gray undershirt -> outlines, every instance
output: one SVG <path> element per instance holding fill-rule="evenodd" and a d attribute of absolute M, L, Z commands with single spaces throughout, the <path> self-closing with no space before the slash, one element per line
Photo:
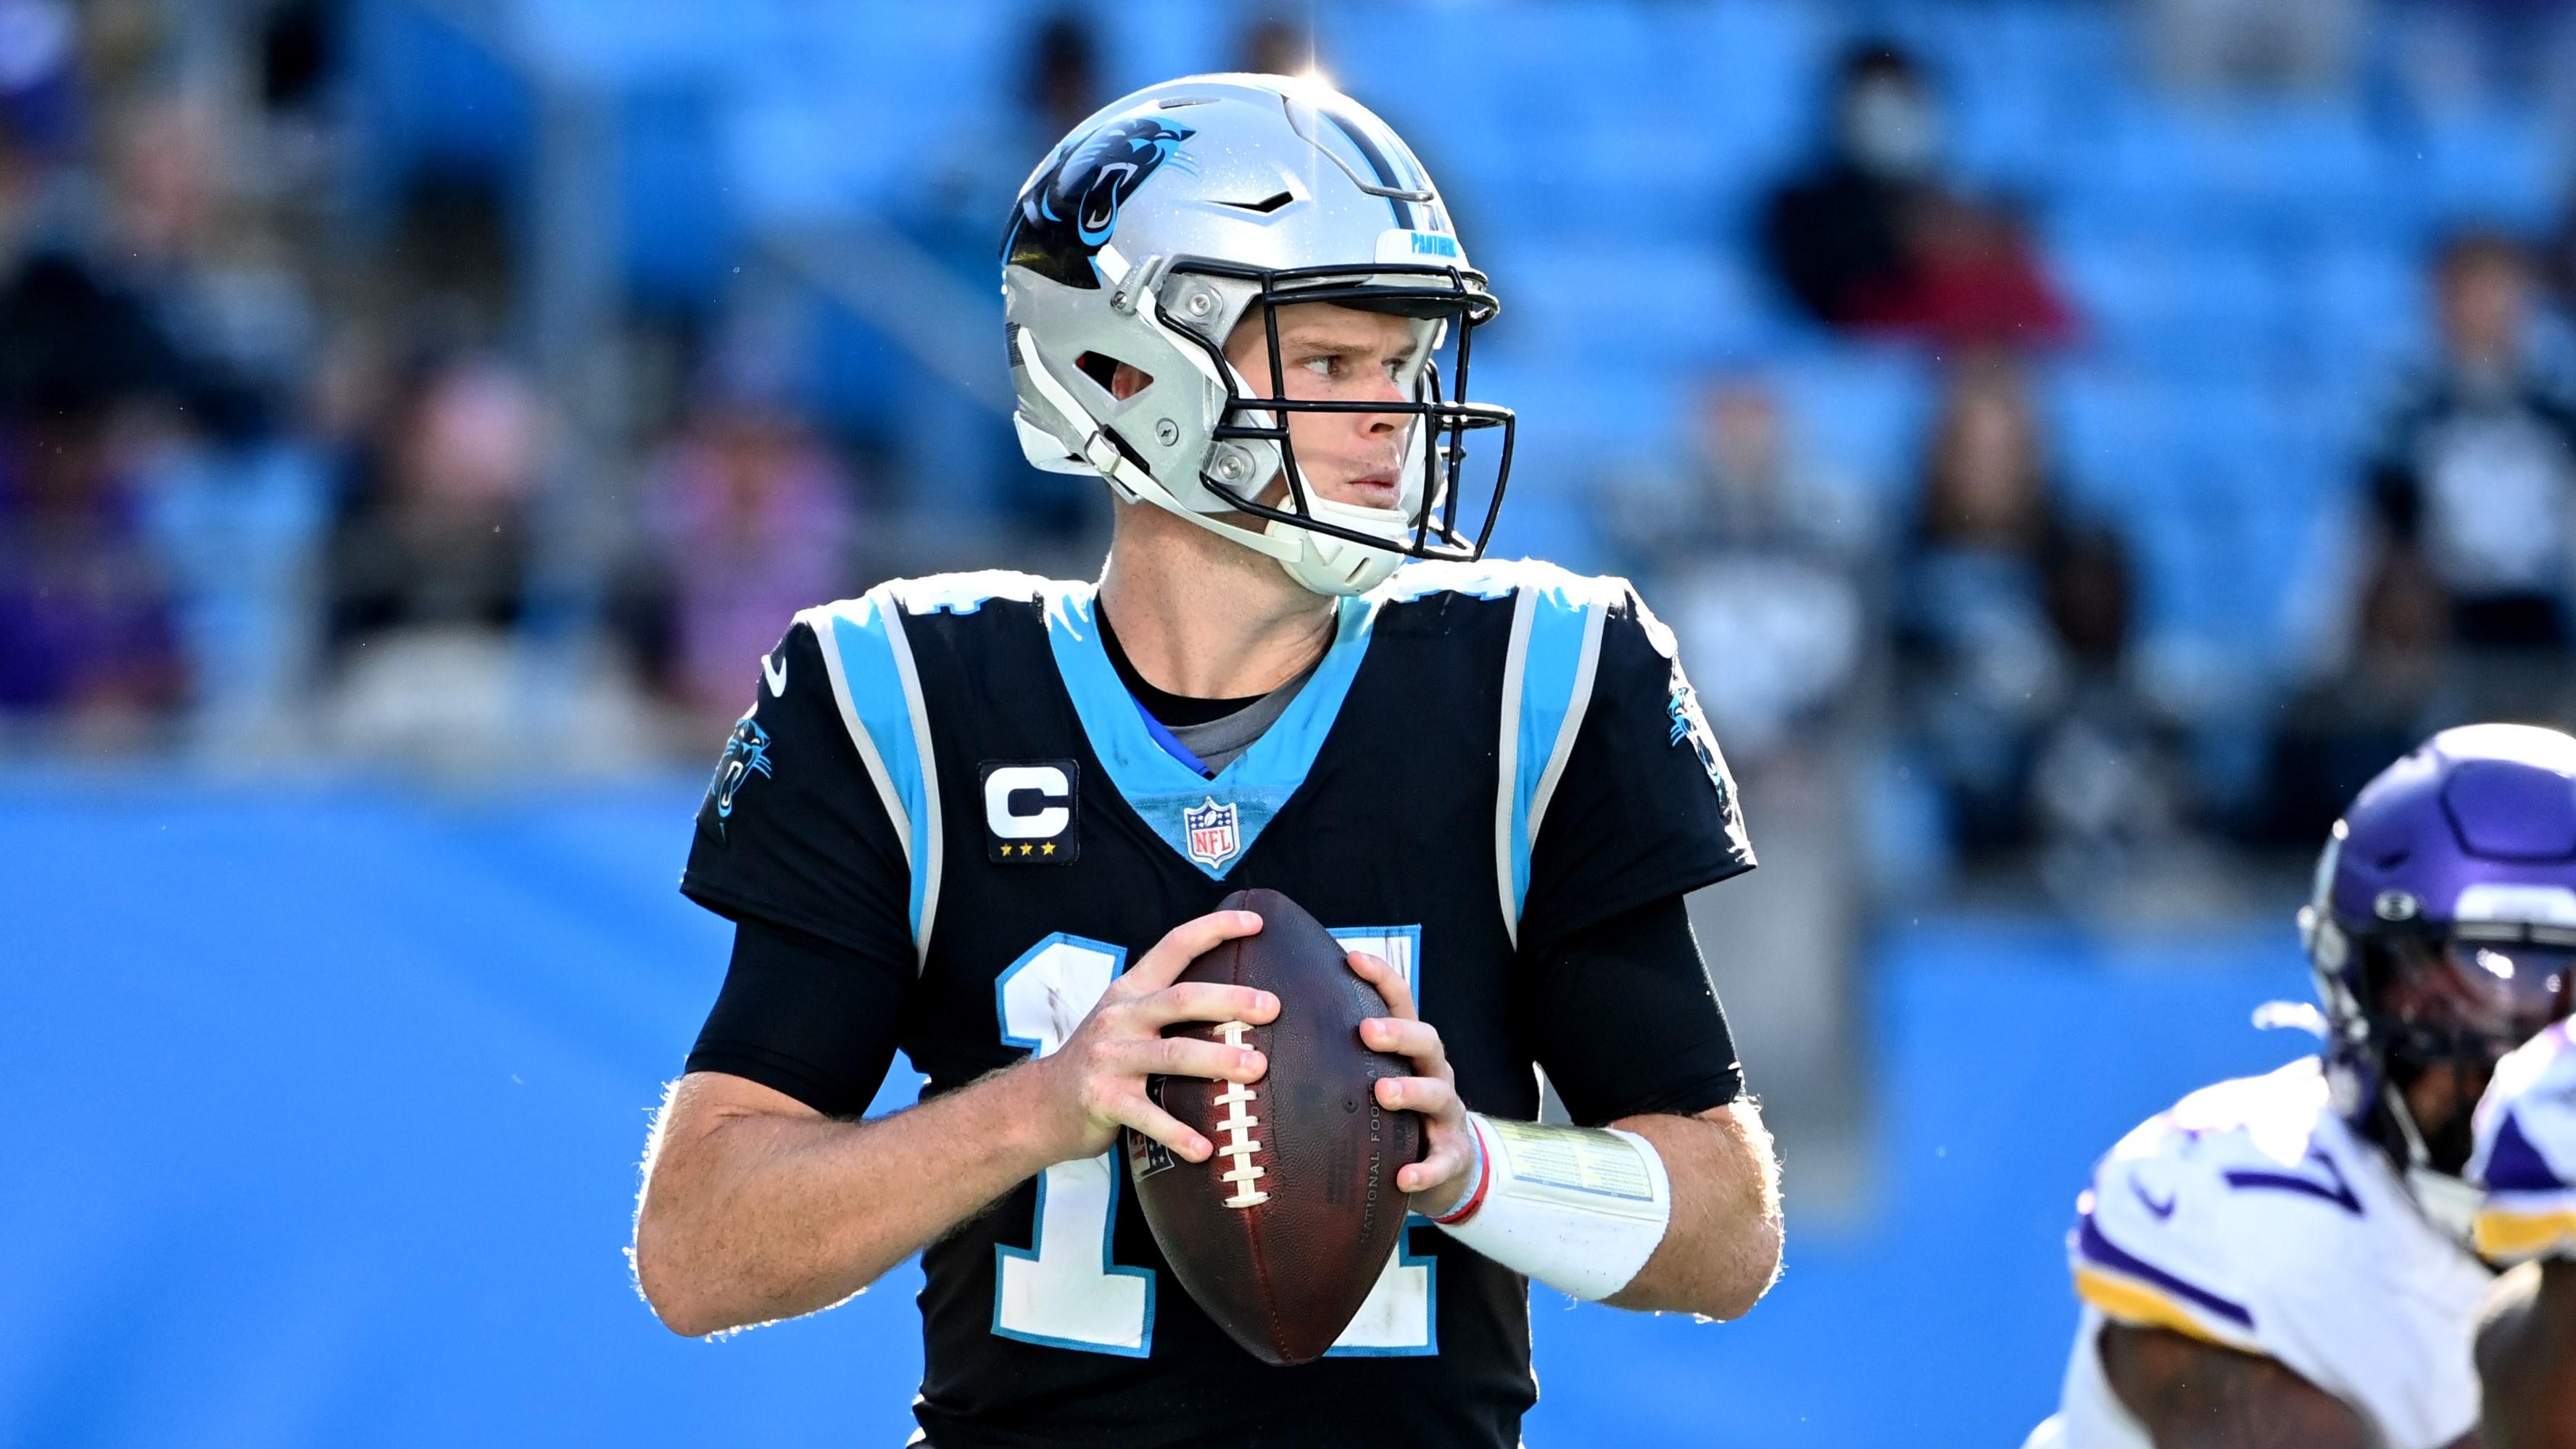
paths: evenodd
<path fill-rule="evenodd" d="M 1313 665 L 1308 670 L 1234 713 L 1203 723 L 1169 728 L 1171 734 L 1212 772 L 1219 772 L 1252 746 L 1282 714 L 1314 672 Z"/>

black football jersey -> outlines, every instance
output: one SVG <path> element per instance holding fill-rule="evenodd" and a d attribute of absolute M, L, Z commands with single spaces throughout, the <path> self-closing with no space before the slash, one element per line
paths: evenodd
<path fill-rule="evenodd" d="M 1407 971 L 1472 1109 L 1527 1120 L 1540 1108 L 1539 1067 L 1572 1087 L 1624 1045 L 1612 1029 L 1567 1046 L 1530 1019 L 1539 944 L 1752 865 L 1728 772 L 1661 626 L 1622 581 L 1579 577 L 1545 564 L 1411 565 L 1374 594 L 1339 601 L 1336 639 L 1280 719 L 1224 770 L 1204 776 L 1123 687 L 1098 635 L 1093 586 L 998 572 L 896 582 L 803 614 L 768 661 L 756 709 L 737 726 L 703 807 L 683 889 L 722 914 L 784 926 L 875 961 L 901 1046 L 934 1095 L 1063 1042 L 1116 974 L 1178 924 L 1248 885 L 1283 891 L 1347 941 Z M 932 1445 L 1515 1444 L 1533 1399 L 1526 1280 L 1459 1245 L 1419 1216 L 1331 1355 L 1296 1369 L 1266 1367 L 1231 1343 L 1169 1274 L 1114 1153 L 1052 1167 L 924 1251 L 925 1378 L 916 1411 Z M 795 1042 L 735 1043 L 721 1064 L 796 1091 Z M 1711 1072 L 1711 1063 L 1673 1062 L 1676 1080 Z"/>

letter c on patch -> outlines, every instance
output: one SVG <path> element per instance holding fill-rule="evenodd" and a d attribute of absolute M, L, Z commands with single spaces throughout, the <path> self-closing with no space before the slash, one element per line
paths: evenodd
<path fill-rule="evenodd" d="M 984 781 L 984 797 L 988 828 L 995 836 L 1010 840 L 1051 838 L 1062 834 L 1071 819 L 1067 803 L 1071 797 L 1071 783 L 1064 769 L 1051 765 L 1023 765 L 994 768 Z M 1025 814 L 1013 810 L 1014 796 L 1035 793 L 1042 808 Z"/>

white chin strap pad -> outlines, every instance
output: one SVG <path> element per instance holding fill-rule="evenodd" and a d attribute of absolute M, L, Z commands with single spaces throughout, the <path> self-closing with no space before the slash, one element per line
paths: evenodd
<path fill-rule="evenodd" d="M 1282 567 L 1297 584 L 1320 595 L 1354 595 L 1368 592 L 1386 579 L 1404 560 L 1397 550 L 1359 544 L 1288 523 L 1273 521 L 1264 529 L 1268 537 L 1292 550 L 1279 556 Z M 1311 517 L 1360 532 L 1375 533 L 1403 525 L 1402 517 L 1394 511 L 1362 508 L 1331 502 L 1310 491 L 1307 501 Z"/>
<path fill-rule="evenodd" d="M 1468 1119 L 1481 1151 L 1475 1184 L 1456 1210 L 1433 1220 L 1456 1240 L 1500 1264 L 1582 1300 L 1600 1300 L 1621 1291 L 1641 1271 L 1666 1233 L 1671 1215 L 1671 1188 L 1665 1167 L 1651 1141 L 1621 1129 L 1587 1129 L 1496 1119 L 1470 1113 Z"/>

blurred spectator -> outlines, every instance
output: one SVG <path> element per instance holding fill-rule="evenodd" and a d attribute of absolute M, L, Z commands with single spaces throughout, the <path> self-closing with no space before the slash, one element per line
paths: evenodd
<path fill-rule="evenodd" d="M 2576 101 L 2576 16 L 2562 0 L 2449 0 L 2391 7 L 2389 52 L 2401 96 L 2424 122 L 2435 124 L 2517 111 L 2565 117 L 2570 101 Z"/>
<path fill-rule="evenodd" d="M 185 381 L 181 358 L 142 300 L 74 252 L 49 247 L 32 255 L 0 291 L 0 416 L 17 417 L 33 412 L 61 410 L 70 401 L 106 412 L 143 399 L 176 399 Z"/>
<path fill-rule="evenodd" d="M 506 632 L 518 622 L 526 604 L 529 541 L 525 525 L 544 443 L 538 407 L 518 373 L 496 358 L 471 356 L 425 363 L 400 387 L 381 429 L 358 456 L 330 541 L 327 642 L 341 659 L 380 636 L 404 630 L 452 630 L 480 634 Z"/>
<path fill-rule="evenodd" d="M 272 116 L 309 116 L 329 106 L 337 76 L 342 16 L 339 6 L 320 0 L 288 0 L 272 6 L 258 26 L 259 67 L 258 86 L 260 107 Z"/>
<path fill-rule="evenodd" d="M 2448 600 L 2453 638 L 2472 649 L 2563 650 L 2571 641 L 2570 598 L 2576 560 L 2569 533 L 2576 528 L 2576 398 L 2533 363 L 2525 347 L 2532 267 L 2517 243 L 2500 235 L 2473 232 L 2442 249 L 2435 268 L 2439 354 L 2407 382 L 2397 403 L 2382 419 L 2366 479 L 2373 515 L 2392 546 L 2417 551 Z"/>
<path fill-rule="evenodd" d="M 1610 490 L 1614 538 L 1645 599 L 1670 626 L 1703 712 L 1720 738 L 1766 850 L 1764 888 L 1727 899 L 1720 891 L 1693 894 L 1695 929 L 1733 948 L 1712 956 L 1710 969 L 1731 1013 L 1775 1047 L 1777 1065 L 1765 1073 L 1765 1110 L 1805 1155 L 1811 1184 L 1834 1180 L 1861 1112 L 1850 983 L 1863 928 L 1850 904 L 1865 896 L 1852 787 L 1867 739 L 1861 727 L 1877 600 L 1867 571 L 1870 530 L 1849 481 L 1825 469 L 1790 431 L 1770 380 L 1754 372 L 1730 372 L 1705 379 L 1696 396 L 1688 444 L 1652 486 Z"/>
<path fill-rule="evenodd" d="M 186 390 L 187 370 L 144 299 L 87 260 L 71 235 L 35 234 L 0 290 L 0 710 L 133 720 L 167 712 L 180 701 L 187 673 L 175 646 L 168 585 L 142 530 L 142 500 L 135 471 L 140 441 Z M 0 38 L 44 38 L 45 6 L 0 9 Z M 30 166 L 52 141 L 30 142 L 9 113 L 6 169 Z"/>
<path fill-rule="evenodd" d="M 1101 90 L 1096 42 L 1090 22 L 1078 13 L 1067 11 L 1056 14 L 1040 25 L 1032 38 L 1024 94 L 1034 127 L 1048 138 L 1039 151 L 1063 136 L 1108 98 Z"/>
<path fill-rule="evenodd" d="M 1025 31 L 1027 38 L 1016 64 L 1016 91 L 975 113 L 923 174 L 924 186 L 903 217 L 909 230 L 961 275 L 981 276 L 989 268 L 1018 190 L 1038 158 L 1048 155 L 1088 115 L 1112 97 L 1103 92 L 1095 31 L 1082 12 L 1064 9 Z"/>
<path fill-rule="evenodd" d="M 2347 82 L 2353 74 L 2364 22 L 2358 0 L 2148 0 L 2143 7 L 2160 68 L 2168 82 L 2198 90 L 2324 90 Z"/>
<path fill-rule="evenodd" d="M 1289 76 L 1303 75 L 1317 69 L 1316 49 L 1310 28 L 1278 19 L 1264 19 L 1249 27 L 1241 42 L 1237 68 L 1250 73 Z"/>
<path fill-rule="evenodd" d="M 2038 844 L 2060 859 L 2125 850 L 2171 829 L 2180 799 L 2167 761 L 2169 732 L 2130 679 L 2131 585 L 2125 549 L 2116 536 L 2072 521 L 2055 498 L 2031 408 L 2016 372 L 1987 361 L 1960 370 L 1929 440 L 1917 513 L 1899 576 L 1896 618 L 1905 721 L 1947 804 L 1954 840 L 1973 856 Z"/>
<path fill-rule="evenodd" d="M 145 720 L 178 704 L 186 677 L 174 643 L 167 593 L 137 526 L 136 502 L 124 461 L 122 419 L 110 395 L 63 382 L 35 390 L 0 430 L 0 714 L 55 713 L 92 727 Z"/>
<path fill-rule="evenodd" d="M 207 108 L 167 96 L 139 105 L 119 120 L 110 172 L 112 210 L 106 248 L 117 275 L 142 301 L 178 356 L 190 422 L 198 430 L 235 443 L 272 433 L 300 389 L 315 330 L 310 299 L 284 258 L 283 247 L 238 195 L 228 171 L 222 127 Z"/>
<path fill-rule="evenodd" d="M 795 612 L 850 592 L 850 552 L 854 531 L 854 483 L 778 398 L 755 391 L 724 388 L 702 402 L 680 436 L 664 448 L 649 466 L 644 509 L 658 564 L 657 617 L 646 627 L 651 670 L 669 696 L 708 721 L 731 720 L 749 699 L 753 661 L 768 653 Z"/>
<path fill-rule="evenodd" d="M 1784 288 L 1813 316 L 1840 329 L 1908 334 L 1948 343 L 2028 345 L 2060 340 L 2071 331 L 2071 317 L 2045 276 L 2018 224 L 2001 210 L 1958 193 L 1941 175 L 1942 119 L 1931 81 L 1906 53 L 1882 43 L 1865 43 L 1848 52 L 1833 91 L 1828 152 L 1817 170 L 1786 185 L 1771 197 L 1763 231 L 1770 265 Z"/>
<path fill-rule="evenodd" d="M 51 161 L 67 155 L 78 137 L 82 110 L 76 51 L 77 27 L 73 8 L 61 0 L 0 0 L 0 134 L 6 134 L 10 150 Z"/>
<path fill-rule="evenodd" d="M 539 686 L 569 682 L 562 668 L 521 677 L 517 630 L 530 606 L 533 503 L 546 449 L 544 417 L 522 376 L 496 357 L 462 354 L 416 364 L 398 384 L 374 431 L 355 450 L 329 540 L 325 571 L 325 641 L 332 691 L 322 717 L 332 744 L 344 750 L 459 769 L 490 769 L 507 757 L 495 755 L 543 732 L 520 714 Z"/>
<path fill-rule="evenodd" d="M 1652 492 L 1622 493 L 1615 523 L 1628 564 L 1688 645 L 1690 671 L 1703 707 L 1739 769 L 1756 768 L 1777 749 L 1814 737 L 1808 728 L 1837 714 L 1850 697 L 1862 659 L 1868 610 L 1861 570 L 1865 528 L 1848 510 L 1849 490 L 1788 444 L 1776 398 L 1758 377 L 1724 375 L 1707 383 L 1700 396 L 1692 450 Z"/>
<path fill-rule="evenodd" d="M 1111 97 L 1103 92 L 1094 29 L 1079 11 L 1056 13 L 1031 30 L 1019 63 L 1019 91 L 1005 104 L 988 107 L 980 122 L 969 124 L 931 170 L 914 225 L 958 269 L 988 270 L 1014 199 L 1036 158 L 1047 155 L 1078 124 Z"/>
<path fill-rule="evenodd" d="M 2258 833 L 2263 840 L 2286 847 L 2311 849 L 2363 784 L 2430 733 L 2455 719 L 2441 698 L 2451 655 L 2447 595 L 2414 549 L 2384 545 L 2372 563 L 2352 623 L 2348 659 L 2304 687 L 2285 707 L 2270 750 L 2270 799 Z"/>
<path fill-rule="evenodd" d="M 196 683 L 191 719 L 198 744 L 230 751 L 293 746 L 282 738 L 310 663 L 312 570 L 328 506 L 328 477 L 322 449 L 298 435 L 316 327 L 311 299 L 276 232 L 237 182 L 238 162 L 219 115 L 202 104 L 165 94 L 127 107 L 113 128 L 107 244 L 100 248 L 169 348 L 180 406 L 140 468 L 147 526 L 175 590 L 179 633 Z"/>

